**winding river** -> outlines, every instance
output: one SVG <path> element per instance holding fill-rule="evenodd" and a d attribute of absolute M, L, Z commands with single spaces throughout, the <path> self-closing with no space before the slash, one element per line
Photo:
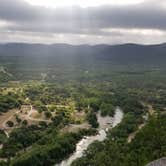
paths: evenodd
<path fill-rule="evenodd" d="M 107 138 L 105 137 L 107 136 L 106 132 L 109 128 L 113 128 L 114 127 L 121 122 L 121 121 L 123 117 L 123 111 L 118 107 L 117 106 L 114 117 L 108 117 L 110 116 L 102 117 L 99 112 L 97 115 L 99 125 L 98 132 L 98 134 L 94 136 L 86 136 L 78 142 L 76 146 L 76 150 L 69 158 L 64 160 L 60 163 L 55 165 L 56 166 L 70 166 L 72 162 L 78 158 L 80 158 L 83 154 L 83 152 L 87 149 L 89 145 L 95 141 L 102 141 Z"/>

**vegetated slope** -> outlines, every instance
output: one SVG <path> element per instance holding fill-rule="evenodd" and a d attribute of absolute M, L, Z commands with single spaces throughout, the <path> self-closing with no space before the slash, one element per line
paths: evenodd
<path fill-rule="evenodd" d="M 0 44 L 0 66 L 6 68 L 8 72 L 13 76 L 7 80 L 42 80 L 42 72 L 46 75 L 46 80 L 59 80 L 58 76 L 61 76 L 66 79 L 80 79 L 80 75 L 82 78 L 93 77 L 95 75 L 106 76 L 110 76 L 112 71 L 123 72 L 127 69 L 127 71 L 134 72 L 146 72 L 150 70 L 156 71 L 161 70 L 165 71 L 166 51 L 166 44 L 156 45 L 138 45 L 134 44 L 114 45 L 80 45 L 76 46 L 65 44 L 54 44 L 50 45 L 38 44 L 14 43 L 10 43 L 8 44 Z"/>

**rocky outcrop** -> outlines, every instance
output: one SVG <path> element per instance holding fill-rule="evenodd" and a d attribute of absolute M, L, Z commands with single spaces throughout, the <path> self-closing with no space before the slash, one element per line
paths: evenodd
<path fill-rule="evenodd" d="M 146 165 L 147 166 L 166 166 L 166 157 L 163 157 L 163 158 L 156 160 Z"/>

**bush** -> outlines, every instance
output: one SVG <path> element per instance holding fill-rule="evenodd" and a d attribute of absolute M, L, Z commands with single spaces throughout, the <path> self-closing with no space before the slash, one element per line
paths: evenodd
<path fill-rule="evenodd" d="M 52 115 L 49 111 L 45 111 L 47 112 L 44 112 L 46 118 L 50 118 Z"/>
<path fill-rule="evenodd" d="M 28 121 L 27 120 L 23 120 L 22 123 L 22 125 L 27 126 L 28 125 Z"/>
<path fill-rule="evenodd" d="M 89 112 L 87 116 L 87 119 L 89 123 L 90 123 L 92 127 L 96 128 L 100 125 L 98 123 L 96 114 L 93 112 Z"/>
<path fill-rule="evenodd" d="M 11 121 L 7 121 L 6 123 L 8 126 L 9 127 L 13 127 L 14 125 L 15 124 Z"/>

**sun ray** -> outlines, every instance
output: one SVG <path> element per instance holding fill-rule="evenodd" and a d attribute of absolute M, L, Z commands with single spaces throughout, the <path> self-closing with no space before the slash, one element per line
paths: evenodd
<path fill-rule="evenodd" d="M 145 0 L 133 0 L 135 1 L 131 0 L 101 0 L 103 1 L 99 0 L 25 0 L 28 2 L 33 5 L 39 5 L 49 7 L 56 7 L 73 6 L 79 6 L 83 7 L 96 6 L 104 5 L 108 4 L 113 5 L 122 5 L 137 4 L 142 2 Z"/>

